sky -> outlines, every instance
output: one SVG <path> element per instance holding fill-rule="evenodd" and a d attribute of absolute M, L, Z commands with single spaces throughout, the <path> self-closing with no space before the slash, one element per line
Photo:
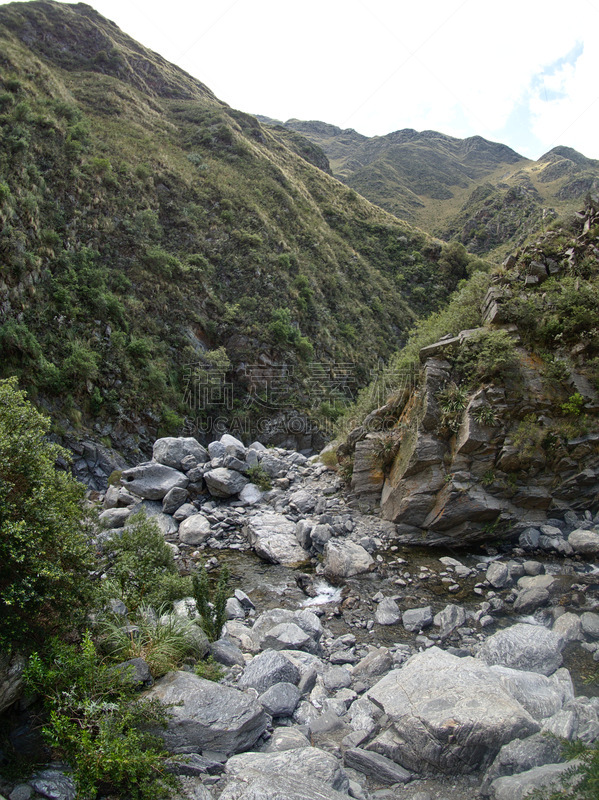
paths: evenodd
<path fill-rule="evenodd" d="M 119 25 L 125 33 L 175 63 L 209 87 L 217 97 L 237 109 L 278 119 L 320 120 L 370 136 L 381 135 L 400 129 L 433 130 L 461 138 L 477 135 L 508 145 L 524 156 L 535 159 L 557 145 L 571 146 L 591 158 L 599 159 L 599 0 L 428 0 L 418 3 L 393 0 L 198 0 L 92 0 L 88 4 Z"/>

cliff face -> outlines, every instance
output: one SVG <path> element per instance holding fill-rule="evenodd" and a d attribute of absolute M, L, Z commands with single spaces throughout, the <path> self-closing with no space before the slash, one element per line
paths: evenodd
<path fill-rule="evenodd" d="M 383 517 L 396 523 L 404 542 L 464 544 L 517 533 L 534 524 L 538 526 L 571 510 L 597 509 L 599 502 L 599 400 L 598 396 L 599 310 L 599 211 L 596 203 L 579 216 L 575 231 L 553 230 L 529 248 L 511 257 L 494 275 L 479 312 L 479 327 L 452 334 L 420 349 L 420 370 L 415 386 L 381 413 L 374 412 L 349 436 L 355 447 L 353 489 L 364 500 L 378 499 Z M 375 430 L 385 418 L 387 432 Z"/>

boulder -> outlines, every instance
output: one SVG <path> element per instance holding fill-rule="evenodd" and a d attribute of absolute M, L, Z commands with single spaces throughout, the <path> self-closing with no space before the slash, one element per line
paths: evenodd
<path fill-rule="evenodd" d="M 162 503 L 162 509 L 165 514 L 173 514 L 188 500 L 188 493 L 187 489 L 175 487 L 164 496 Z"/>
<path fill-rule="evenodd" d="M 193 545 L 200 545 L 207 539 L 211 531 L 211 525 L 208 519 L 202 513 L 197 513 L 188 517 L 181 522 L 179 526 L 179 538 L 182 543 Z"/>
<path fill-rule="evenodd" d="M 279 682 L 268 689 L 258 698 L 267 713 L 274 718 L 281 717 L 288 717 L 292 715 L 299 702 L 301 695 L 300 691 L 296 685 L 288 682 Z"/>
<path fill-rule="evenodd" d="M 285 476 L 289 468 L 289 466 L 286 461 L 277 457 L 269 451 L 264 452 L 260 461 L 260 465 L 267 475 L 273 479 L 283 477 Z"/>
<path fill-rule="evenodd" d="M 411 780 L 412 774 L 388 758 L 375 752 L 370 751 L 359 748 L 350 748 L 344 752 L 344 764 L 348 767 L 352 768 L 374 779 L 378 783 L 391 784 L 404 784 Z"/>
<path fill-rule="evenodd" d="M 264 748 L 263 752 L 281 752 L 286 750 L 309 747 L 310 743 L 307 737 L 296 727 L 281 727 L 275 729 L 271 738 L 268 743 Z"/>
<path fill-rule="evenodd" d="M 369 571 L 374 564 L 374 560 L 362 546 L 351 541 L 336 538 L 327 542 L 324 549 L 324 571 L 327 576 L 333 579 L 348 578 Z"/>
<path fill-rule="evenodd" d="M 479 648 L 476 657 L 491 665 L 497 664 L 521 670 L 536 672 L 545 675 L 550 675 L 558 669 L 562 662 L 561 652 L 566 642 L 562 637 L 540 625 L 532 625 L 520 623 L 499 631 L 482 643 Z"/>
<path fill-rule="evenodd" d="M 499 778 L 493 781 L 490 786 L 490 794 L 493 800 L 522 800 L 536 790 L 551 789 L 559 791 L 563 791 L 562 779 L 567 771 L 579 762 L 569 762 L 567 763 L 549 764 L 536 767 L 525 772 Z M 562 795 L 566 797 L 570 796 L 570 793 Z"/>
<path fill-rule="evenodd" d="M 411 657 L 401 669 L 393 670 L 368 691 L 368 698 L 382 709 L 393 725 L 384 738 L 378 737 L 367 748 L 391 757 L 407 769 L 425 773 L 437 770 L 450 773 L 471 772 L 490 762 L 502 746 L 513 739 L 537 733 L 540 726 L 524 708 L 505 689 L 489 667 L 473 657 L 459 658 L 435 646 Z"/>
<path fill-rule="evenodd" d="M 587 638 L 593 640 L 599 640 L 599 614 L 592 612 L 585 612 L 580 616 L 581 627 L 582 631 Z"/>
<path fill-rule="evenodd" d="M 154 500 L 162 500 L 167 493 L 173 488 L 186 488 L 189 482 L 188 478 L 180 471 L 156 462 L 147 462 L 121 472 L 121 482 L 132 493 L 145 499 Z"/>
<path fill-rule="evenodd" d="M 580 529 L 575 529 L 568 537 L 568 542 L 572 547 L 575 553 L 582 555 L 593 557 L 599 555 L 599 533 L 595 531 Z"/>
<path fill-rule="evenodd" d="M 447 636 L 455 629 L 464 625 L 466 621 L 466 614 L 465 609 L 461 606 L 453 604 L 448 604 L 442 611 L 435 615 L 433 621 L 435 625 L 440 628 L 441 636 Z"/>
<path fill-rule="evenodd" d="M 31 787 L 40 795 L 51 800 L 75 800 L 77 793 L 75 784 L 72 777 L 57 769 L 45 769 L 37 773 L 29 782 Z"/>
<path fill-rule="evenodd" d="M 244 671 L 239 680 L 238 685 L 243 689 L 252 687 L 262 694 L 273 685 L 282 682 L 287 682 L 297 685 L 300 679 L 300 670 L 286 657 L 275 650 L 266 650 L 253 658 Z"/>
<path fill-rule="evenodd" d="M 229 759 L 226 766 L 226 773 L 234 776 L 245 773 L 250 770 L 255 770 L 267 775 L 291 775 L 295 778 L 300 778 L 304 776 L 309 779 L 316 779 L 320 784 L 341 792 L 347 792 L 349 782 L 344 770 L 337 758 L 321 749 L 313 747 L 296 748 L 275 753 L 246 753 L 235 756 Z"/>
<path fill-rule="evenodd" d="M 220 439 L 220 443 L 224 446 L 226 454 L 231 455 L 241 460 L 245 460 L 246 449 L 242 442 L 235 437 L 229 434 L 223 434 Z"/>
<path fill-rule="evenodd" d="M 314 509 L 319 498 L 312 493 L 304 489 L 299 489 L 292 494 L 289 498 L 289 503 L 301 514 L 308 514 Z"/>
<path fill-rule="evenodd" d="M 538 733 L 524 739 L 516 739 L 503 746 L 495 759 L 486 772 L 481 787 L 481 793 L 486 797 L 490 792 L 490 784 L 499 777 L 507 776 L 527 771 L 533 768 L 547 764 L 563 762 L 562 752 L 563 748 L 562 743 L 555 737 L 548 736 L 542 733 Z"/>
<path fill-rule="evenodd" d="M 410 632 L 419 632 L 433 623 L 433 616 L 431 606 L 429 606 L 419 608 L 409 609 L 403 612 L 402 619 L 402 623 L 405 629 Z"/>
<path fill-rule="evenodd" d="M 402 615 L 398 605 L 392 598 L 384 598 L 378 605 L 374 618 L 376 623 L 382 625 L 393 625 L 398 623 L 401 619 Z"/>
<path fill-rule="evenodd" d="M 494 561 L 488 566 L 486 574 L 486 579 L 494 589 L 501 589 L 507 586 L 510 582 L 510 572 L 507 564 L 499 561 Z"/>
<path fill-rule="evenodd" d="M 274 650 L 304 650 L 308 652 L 315 653 L 318 649 L 316 642 L 300 627 L 294 622 L 284 622 L 269 629 L 261 638 L 260 643 L 263 648 Z"/>
<path fill-rule="evenodd" d="M 551 717 L 561 709 L 564 703 L 564 692 L 559 682 L 538 673 L 513 669 L 501 666 L 495 665 L 491 669 L 511 696 L 515 698 L 530 714 L 533 718 L 539 721 Z"/>
<path fill-rule="evenodd" d="M 220 467 L 204 473 L 203 477 L 211 495 L 220 498 L 227 498 L 240 493 L 249 482 L 247 478 L 239 472 L 224 467 Z"/>
<path fill-rule="evenodd" d="M 389 650 L 385 647 L 381 647 L 372 650 L 368 655 L 361 659 L 358 663 L 354 665 L 352 671 L 353 677 L 364 681 L 368 681 L 387 673 L 393 667 L 393 661 Z"/>
<path fill-rule="evenodd" d="M 182 461 L 189 456 L 193 456 L 197 463 L 205 463 L 210 459 L 207 450 L 195 439 L 191 437 L 167 437 L 156 440 L 153 446 L 153 460 L 157 462 L 180 471 L 183 469 Z"/>
<path fill-rule="evenodd" d="M 259 487 L 252 483 L 249 483 L 243 487 L 239 494 L 239 500 L 245 505 L 256 505 L 262 500 L 264 493 Z"/>
<path fill-rule="evenodd" d="M 119 528 L 124 526 L 128 518 L 131 514 L 131 509 L 128 507 L 115 507 L 103 511 L 98 518 L 103 528 L 112 529 Z"/>
<path fill-rule="evenodd" d="M 244 526 L 244 531 L 252 547 L 258 556 L 269 562 L 295 568 L 307 560 L 307 553 L 300 545 L 295 535 L 296 524 L 280 514 L 272 512 L 266 512 L 256 515 L 247 520 Z"/>
<path fill-rule="evenodd" d="M 169 673 L 157 682 L 146 694 L 149 699 L 155 698 L 166 704 L 171 704 L 169 721 L 166 730 L 160 733 L 168 749 L 188 748 L 192 747 L 198 750 L 211 750 L 231 755 L 251 748 L 265 731 L 270 720 L 257 699 L 236 689 L 200 678 L 190 673 L 178 671 Z"/>
<path fill-rule="evenodd" d="M 289 774 L 265 774 L 257 770 L 252 769 L 237 775 L 228 783 L 218 800 L 348 800 L 348 794 L 337 791 L 322 783 L 318 778 L 309 776 L 305 772 L 299 775 Z"/>

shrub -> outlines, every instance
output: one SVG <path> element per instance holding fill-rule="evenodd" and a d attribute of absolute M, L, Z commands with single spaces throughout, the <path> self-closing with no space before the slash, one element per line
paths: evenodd
<path fill-rule="evenodd" d="M 69 458 L 65 450 L 45 440 L 51 424 L 49 420 L 35 410 L 18 389 L 16 379 L 0 380 L 0 639 L 5 645 L 43 636 L 52 631 L 75 624 L 85 611 L 90 600 L 90 572 L 93 563 L 83 509 L 84 488 L 66 473 L 57 471 L 55 465 L 58 458 Z"/>
<path fill-rule="evenodd" d="M 212 656 L 208 656 L 207 658 L 198 662 L 193 670 L 197 676 L 206 680 L 209 680 L 217 682 L 221 680 L 224 676 L 224 671 L 221 665 L 215 661 Z"/>
<path fill-rule="evenodd" d="M 517 358 L 515 344 L 508 332 L 504 330 L 483 330 L 467 338 L 456 357 L 455 365 L 458 371 L 469 381 L 475 383 L 486 381 L 496 378 L 505 378 L 514 371 L 517 364 Z"/>
<path fill-rule="evenodd" d="M 269 491 L 272 487 L 272 482 L 270 477 L 261 465 L 259 464 L 250 467 L 247 471 L 246 475 L 257 487 L 263 491 Z"/>
<path fill-rule="evenodd" d="M 105 552 L 104 566 L 107 579 L 103 582 L 102 590 L 105 597 L 119 597 L 129 609 L 136 610 L 142 603 L 157 607 L 188 595 L 191 587 L 188 580 L 178 575 L 172 552 L 156 523 L 141 513 L 131 516 L 128 525 L 121 534 L 114 533 L 103 545 Z"/>
<path fill-rule="evenodd" d="M 210 640 L 214 641 L 218 639 L 226 619 L 226 606 L 229 571 L 226 565 L 221 569 L 215 592 L 212 596 L 207 572 L 203 566 L 192 576 L 193 596 L 196 602 L 197 609 L 201 617 L 202 628 Z"/>
<path fill-rule="evenodd" d="M 169 797 L 177 782 L 163 767 L 168 755 L 163 749 L 161 740 L 147 729 L 167 726 L 167 710 L 157 701 L 137 698 L 131 682 L 119 671 L 101 662 L 88 632 L 79 646 L 53 640 L 45 659 L 36 653 L 31 656 L 25 678 L 29 690 L 42 696 L 48 719 L 42 730 L 45 739 L 57 754 L 71 765 L 77 789 L 77 797 L 86 800 L 96 797 L 100 791 L 104 795 L 116 793 L 138 800 L 156 800 Z"/>

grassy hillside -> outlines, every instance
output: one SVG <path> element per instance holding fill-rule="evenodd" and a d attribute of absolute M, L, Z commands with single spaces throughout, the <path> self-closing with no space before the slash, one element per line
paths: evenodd
<path fill-rule="evenodd" d="M 556 216 L 562 216 L 580 207 L 587 193 L 599 188 L 599 162 L 586 157 L 571 148 L 557 147 L 535 162 L 524 158 L 506 146 L 477 136 L 462 140 L 432 131 L 418 132 L 408 129 L 377 137 L 366 137 L 353 130 L 344 130 L 325 123 L 288 120 L 285 127 L 299 132 L 323 150 L 329 158 L 333 174 L 377 205 L 443 239 L 456 239 L 478 254 L 487 254 L 500 261 L 509 250 L 521 245 Z"/>
<path fill-rule="evenodd" d="M 252 416 L 268 393 L 268 377 L 248 367 L 286 365 L 282 406 L 331 415 L 335 412 L 335 391 L 313 407 L 314 364 L 351 363 L 357 384 L 367 382 L 372 364 L 394 351 L 417 316 L 437 307 L 467 272 L 468 257 L 387 214 L 323 171 L 327 159 L 297 134 L 261 126 L 256 119 L 222 104 L 203 84 L 137 43 L 86 5 L 28 1 L 0 7 L 0 225 L 0 339 L 3 375 L 15 374 L 68 425 L 90 426 L 109 443 L 132 436 L 148 441 L 157 432 L 178 429 L 188 409 L 184 401 L 189 365 L 202 361 L 208 369 L 218 369 L 233 386 L 232 399 L 201 410 L 203 415 Z"/>

